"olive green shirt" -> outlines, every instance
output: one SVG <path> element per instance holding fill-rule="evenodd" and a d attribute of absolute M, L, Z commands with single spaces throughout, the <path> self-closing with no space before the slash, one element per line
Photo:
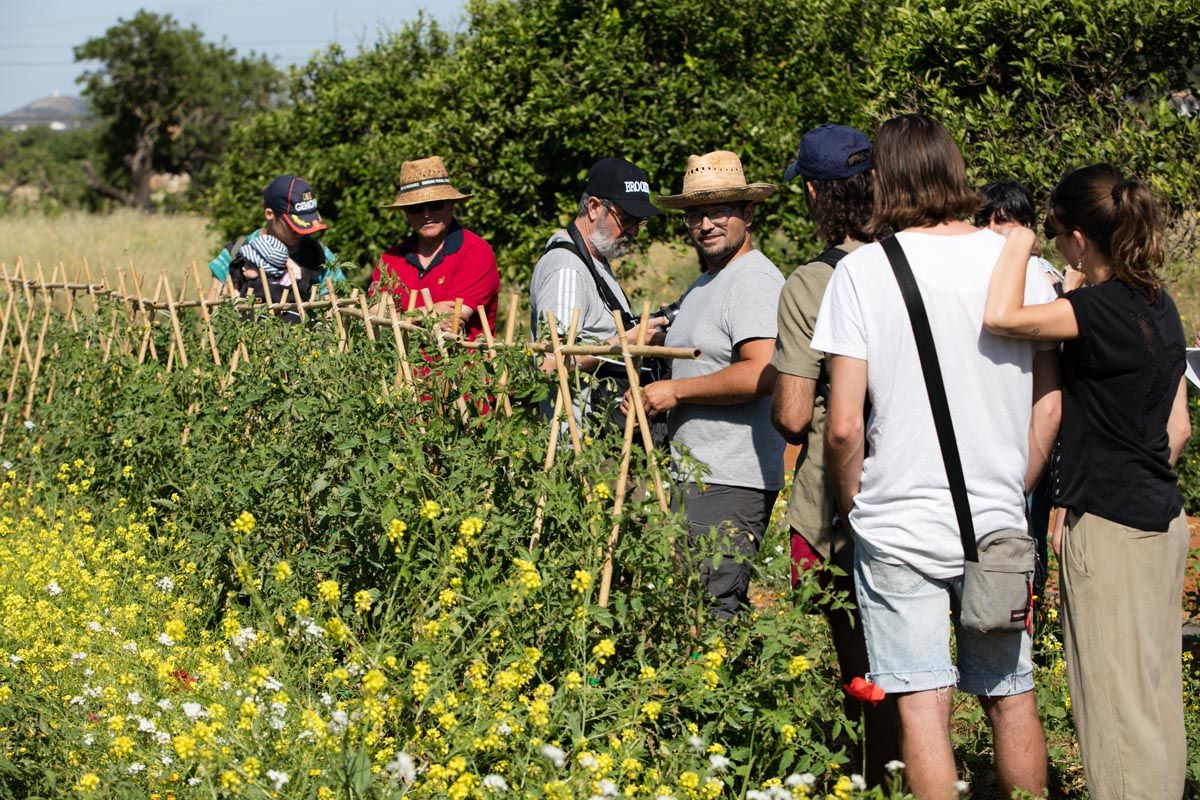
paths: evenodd
<path fill-rule="evenodd" d="M 832 550 L 841 548 L 848 531 L 843 526 L 835 543 L 833 520 L 837 512 L 833 490 L 826 478 L 824 459 L 824 442 L 826 422 L 826 394 L 829 378 L 825 353 L 813 350 L 810 346 L 823 296 L 835 270 L 823 261 L 812 261 L 797 268 L 785 282 L 778 305 L 778 333 L 772 364 L 780 373 L 817 380 L 818 388 L 813 406 L 812 421 L 795 466 L 794 480 L 786 520 L 791 528 L 801 534 L 821 557 L 828 561 Z M 861 245 L 857 241 L 837 246 L 849 253 Z"/>

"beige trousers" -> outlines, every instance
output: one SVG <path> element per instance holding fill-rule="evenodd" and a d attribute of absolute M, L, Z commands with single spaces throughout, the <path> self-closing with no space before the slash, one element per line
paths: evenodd
<path fill-rule="evenodd" d="M 1182 513 L 1165 532 L 1143 532 L 1088 513 L 1080 517 L 1070 514 L 1064 528 L 1060 559 L 1065 656 L 1073 714 L 1091 800 L 1179 800 L 1183 794 L 1186 764 L 1181 657 L 1181 605 L 1189 536 L 1186 518 Z"/>

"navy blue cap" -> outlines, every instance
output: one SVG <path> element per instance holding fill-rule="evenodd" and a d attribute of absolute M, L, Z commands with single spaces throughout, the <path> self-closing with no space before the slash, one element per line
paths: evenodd
<path fill-rule="evenodd" d="M 835 180 L 846 179 L 871 168 L 873 147 L 871 141 L 863 132 L 847 126 L 824 124 L 803 134 L 795 162 L 788 166 L 784 174 L 784 180 L 790 181 L 798 175 L 811 180 Z M 867 157 L 859 159 L 851 158 L 865 151 Z"/>
<path fill-rule="evenodd" d="M 632 162 L 622 158 L 605 158 L 595 163 L 589 170 L 584 191 L 589 195 L 609 200 L 616 204 L 623 212 L 635 218 L 643 219 L 663 213 L 650 202 L 650 190 L 646 173 Z"/>
<path fill-rule="evenodd" d="M 309 183 L 303 179 L 292 175 L 284 175 L 275 179 L 264 191 L 264 208 L 269 208 L 282 217 L 286 223 L 295 233 L 306 235 L 323 230 L 327 227 L 318 213 L 317 202 Z"/>

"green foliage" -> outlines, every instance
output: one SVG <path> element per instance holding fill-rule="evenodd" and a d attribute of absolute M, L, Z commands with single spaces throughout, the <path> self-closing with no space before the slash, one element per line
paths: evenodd
<path fill-rule="evenodd" d="M 89 530 L 105 543 L 71 547 L 104 554 L 139 524 L 149 525 L 147 578 L 130 582 L 121 608 L 136 602 L 145 630 L 128 630 L 124 613 L 112 620 L 121 634 L 89 647 L 93 679 L 73 669 L 54 690 L 74 696 L 130 673 L 99 714 L 115 714 L 133 684 L 143 698 L 136 714 L 154 714 L 162 730 L 175 715 L 154 711 L 159 695 L 201 703 L 211 718 L 230 715 L 221 749 L 180 756 L 190 725 L 172 721 L 177 773 L 199 785 L 172 787 L 179 796 L 210 796 L 227 770 L 248 776 L 247 757 L 292 775 L 288 796 L 311 796 L 317 786 L 354 785 L 356 797 L 395 797 L 395 779 L 345 762 L 365 758 L 382 767 L 404 750 L 422 766 L 420 796 L 444 796 L 433 766 L 462 758 L 477 777 L 495 771 L 538 796 L 587 796 L 601 777 L 583 756 L 604 757 L 621 785 L 649 781 L 646 789 L 720 779 L 736 793 L 790 773 L 812 772 L 828 787 L 858 767 L 847 760 L 855 723 L 845 718 L 830 643 L 814 604 L 825 597 L 815 577 L 787 594 L 788 559 L 770 541 L 757 580 L 774 591 L 767 606 L 726 626 L 712 623 L 693 567 L 673 543 L 685 540 L 685 522 L 651 502 L 630 502 L 621 516 L 612 602 L 604 609 L 596 601 L 617 467 L 610 439 L 594 443 L 578 458 L 562 447 L 557 467 L 543 471 L 547 427 L 532 405 L 547 382 L 520 351 L 484 365 L 470 353 L 427 363 L 414 346 L 413 367 L 430 366 L 421 398 L 383 388 L 396 373 L 395 352 L 368 342 L 360 326 L 351 331 L 349 353 L 338 353 L 334 331 L 242 322 L 225 306 L 216 314 L 217 343 L 225 353 L 241 338 L 252 355 L 230 386 L 204 356 L 204 338 L 185 327 L 192 366 L 169 373 L 119 353 L 107 364 L 59 319 L 51 327 L 59 354 L 43 376 L 56 385 L 55 399 L 25 428 L 15 403 L 4 454 L 14 463 L 5 489 L 37 488 L 34 502 L 1 495 L 5 510 L 25 517 L 33 504 L 76 518 L 80 502 L 95 510 Z M 10 729 L 23 744 L 14 778 L 0 773 L 0 790 L 52 791 L 47 782 L 84 780 L 63 758 L 88 728 L 88 700 L 49 703 L 31 720 L 39 685 L 27 675 L 53 674 L 78 646 L 39 647 L 32 631 L 3 645 L 25 661 L 0 664 L 15 700 L 0 698 L 0 744 Z M 96 755 L 84 765 L 115 791 L 148 792 L 165 781 L 153 739 L 137 737 L 138 755 L 122 754 L 115 734 L 97 730 Z M 233 716 L 257 680 L 269 672 L 289 697 L 278 732 L 235 733 Z M 518 412 L 461 423 L 440 398 L 451 389 L 482 399 L 493 389 L 500 369 L 509 369 Z M 58 580 L 69 597 L 85 598 L 30 550 L 31 594 Z M 195 650 L 154 641 L 165 619 L 184 618 Z M 87 568 L 98 577 L 136 571 L 136 555 Z M 312 732 L 336 710 L 351 721 L 340 739 Z M 360 696 L 360 675 L 374 668 L 385 680 L 386 694 Z M 560 772 L 538 752 L 549 741 L 570 754 Z M 546 517 L 540 545 L 530 552 L 530 533 L 542 496 Z M 82 637 L 94 611 L 54 620 Z M 187 696 L 178 685 L 177 668 L 202 679 Z M 164 574 L 172 578 L 179 601 L 155 588 Z M 164 325 L 153 333 L 160 354 L 171 345 Z M 121 758 L 147 763 L 146 775 L 127 772 Z M 727 773 L 709 761 L 718 752 L 732 760 Z M 288 562 L 293 579 L 278 579 L 280 561 Z M 335 580 L 341 592 L 316 587 Z M 42 776 L 39 764 L 60 765 Z"/>
<path fill-rule="evenodd" d="M 52 131 L 47 127 L 35 127 L 21 132 L 0 131 L 0 211 L 30 207 L 49 212 L 70 208 L 87 207 L 95 198 L 88 189 L 81 166 L 82 162 L 94 156 L 96 133 L 88 128 L 61 132 Z M 23 186 L 36 190 L 37 198 L 27 203 L 13 196 L 14 191 Z"/>
<path fill-rule="evenodd" d="M 794 150 L 797 131 L 831 119 L 858 118 L 862 87 L 849 77 L 865 67 L 872 2 L 779 0 L 730 6 L 717 15 L 701 0 L 648 0 L 641 2 L 526 0 L 480 0 L 469 5 L 469 26 L 451 45 L 437 28 L 420 23 L 354 59 L 333 50 L 293 77 L 292 107 L 256 119 L 236 131 L 211 206 L 220 228 L 231 236 L 256 215 L 256 187 L 277 171 L 293 170 L 308 175 L 332 221 L 327 241 L 337 253 L 365 265 L 404 233 L 400 216 L 376 208 L 392 197 L 401 160 L 442 154 L 457 185 L 477 195 L 459 208 L 464 223 L 493 242 L 506 279 L 526 279 L 549 233 L 566 222 L 578 199 L 587 167 L 600 156 L 623 155 L 643 166 L 655 191 L 677 192 L 688 154 L 724 147 L 740 152 L 749 179 L 777 181 Z M 762 207 L 759 226 L 796 235 L 807 230 L 801 194 L 789 186 Z M 667 220 L 651 224 L 652 238 L 676 241 L 683 231 Z"/>
<path fill-rule="evenodd" d="M 278 72 L 264 56 L 238 57 L 233 48 L 204 41 L 197 27 L 182 28 L 172 16 L 142 11 L 75 48 L 75 60 L 100 60 L 101 68 L 83 74 L 84 93 L 102 124 L 99 146 L 103 156 L 102 175 L 94 176 L 93 185 L 100 192 L 135 208 L 148 204 L 150 175 L 155 172 L 188 172 L 203 183 L 206 171 L 220 158 L 231 121 L 269 107 L 280 82 Z"/>
<path fill-rule="evenodd" d="M 878 122 L 901 111 L 925 112 L 944 122 L 962 143 L 970 174 L 979 184 L 1014 177 L 1030 187 L 1039 203 L 1069 169 L 1108 160 L 1140 179 L 1148 179 L 1174 209 L 1194 208 L 1200 187 L 1200 165 L 1192 155 L 1200 148 L 1200 120 L 1184 118 L 1167 109 L 1166 93 L 1191 85 L 1188 72 L 1200 62 L 1194 42 L 1200 40 L 1200 3 L 1139 0 L 1117 3 L 1082 0 L 990 0 L 956 3 L 908 0 L 886 17 L 867 83 L 871 114 Z"/>

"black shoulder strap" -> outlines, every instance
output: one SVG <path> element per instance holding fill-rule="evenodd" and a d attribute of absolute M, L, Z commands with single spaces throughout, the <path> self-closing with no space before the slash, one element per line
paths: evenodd
<path fill-rule="evenodd" d="M 810 261 L 819 261 L 828 265 L 832 268 L 836 268 L 838 264 L 848 253 L 844 250 L 837 247 L 829 247 Z"/>
<path fill-rule="evenodd" d="M 965 560 L 978 561 L 976 540 L 962 466 L 934 341 L 925 307 L 918 287 L 902 247 L 893 235 L 880 242 L 890 262 L 907 308 L 918 352 L 960 532 Z"/>
<path fill-rule="evenodd" d="M 544 253 L 560 249 L 568 250 L 583 262 L 592 278 L 598 293 L 608 309 L 620 313 L 624 325 L 631 328 L 634 323 L 634 318 L 620 303 L 612 289 L 600 276 L 588 250 L 583 244 L 581 236 L 573 221 L 568 224 L 566 229 L 571 241 L 558 241 L 552 242 L 545 248 Z"/>

